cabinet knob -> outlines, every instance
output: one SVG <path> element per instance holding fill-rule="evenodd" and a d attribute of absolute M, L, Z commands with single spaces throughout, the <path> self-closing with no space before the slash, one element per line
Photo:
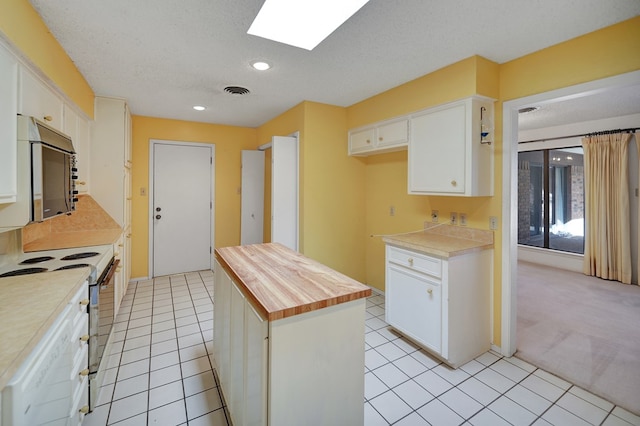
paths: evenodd
<path fill-rule="evenodd" d="M 79 410 L 79 412 L 83 414 L 87 414 L 89 411 L 89 407 L 86 405 L 82 407 Z"/>
<path fill-rule="evenodd" d="M 75 184 L 78 185 L 86 185 L 86 182 L 84 181 L 75 181 Z"/>
<path fill-rule="evenodd" d="M 118 247 L 122 248 L 124 245 L 122 244 L 118 244 Z"/>
<path fill-rule="evenodd" d="M 89 375 L 89 369 L 87 368 L 88 369 L 84 369 L 79 372 L 79 375 L 83 377 Z"/>
<path fill-rule="evenodd" d="M 452 186 L 455 187 L 457 186 L 457 184 L 456 180 L 452 180 L 451 183 Z"/>
<path fill-rule="evenodd" d="M 126 238 L 131 238 L 131 234 L 130 233 L 126 235 Z"/>
<path fill-rule="evenodd" d="M 83 299 L 79 301 L 79 303 L 81 306 L 85 306 L 89 304 L 89 299 Z"/>
<path fill-rule="evenodd" d="M 49 122 L 53 121 L 53 120 L 52 116 L 48 115 L 47 115 L 43 117 L 44 120 Z"/>
<path fill-rule="evenodd" d="M 413 266 L 414 262 L 414 259 L 413 258 L 409 258 L 408 261 L 409 265 L 412 266 Z"/>
<path fill-rule="evenodd" d="M 89 340 L 90 336 L 86 334 L 84 335 L 82 335 L 79 339 L 80 341 L 85 342 Z"/>
<path fill-rule="evenodd" d="M 120 252 L 119 251 L 115 251 L 113 254 L 114 257 L 118 257 L 120 254 Z"/>
<path fill-rule="evenodd" d="M 379 138 L 379 141 L 383 141 L 383 137 L 381 135 Z"/>
<path fill-rule="evenodd" d="M 433 291 L 430 287 L 427 291 L 428 294 L 431 295 L 432 295 Z"/>

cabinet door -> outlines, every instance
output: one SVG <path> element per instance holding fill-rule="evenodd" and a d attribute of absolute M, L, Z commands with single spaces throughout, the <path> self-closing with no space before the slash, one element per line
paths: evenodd
<path fill-rule="evenodd" d="M 397 146 L 406 145 L 408 142 L 408 120 L 404 119 L 403 120 L 391 122 L 380 125 L 377 129 L 377 148 L 382 148 L 392 146 Z"/>
<path fill-rule="evenodd" d="M 220 264 L 216 260 L 214 271 L 214 301 L 215 306 L 214 311 L 214 358 L 223 390 L 228 389 L 229 383 L 229 362 L 230 358 L 229 353 L 229 347 L 230 307 L 230 294 L 231 280 Z"/>
<path fill-rule="evenodd" d="M 63 132 L 63 101 L 37 77 L 24 68 L 20 68 L 20 81 L 19 104 L 18 112 L 24 115 L 32 116 L 52 127 Z"/>
<path fill-rule="evenodd" d="M 409 161 L 409 193 L 424 193 L 461 194 L 465 193 L 466 141 L 466 108 L 464 104 L 455 105 L 421 114 L 411 118 L 411 132 L 408 157 Z"/>
<path fill-rule="evenodd" d="M 246 341 L 245 350 L 245 391 L 244 414 L 244 423 L 247 425 L 266 425 L 267 421 L 267 384 L 268 362 L 268 321 L 258 313 L 247 299 L 245 310 L 245 337 Z"/>
<path fill-rule="evenodd" d="M 244 339 L 245 297 L 233 282 L 231 286 L 230 349 L 230 379 L 227 394 L 229 409 L 234 424 L 240 425 L 244 425 L 244 384 L 245 380 L 244 371 Z"/>
<path fill-rule="evenodd" d="M 371 128 L 372 129 L 368 129 L 354 132 L 349 134 L 349 152 L 350 154 L 367 151 L 373 149 L 374 145 L 374 137 L 375 129 Z"/>
<path fill-rule="evenodd" d="M 0 204 L 16 202 L 17 196 L 17 122 L 16 118 L 17 108 L 17 76 L 18 64 L 15 58 L 6 50 L 0 44 Z"/>
<path fill-rule="evenodd" d="M 425 276 L 391 264 L 387 264 L 386 273 L 386 322 L 413 339 L 440 354 L 442 347 L 441 288 L 440 283 Z"/>

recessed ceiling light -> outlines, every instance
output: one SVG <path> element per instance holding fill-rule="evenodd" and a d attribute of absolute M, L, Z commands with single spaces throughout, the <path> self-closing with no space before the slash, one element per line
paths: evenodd
<path fill-rule="evenodd" d="M 336 0 L 328 1 L 324 0 L 312 1 L 286 0 L 266 0 L 249 29 L 248 34 L 254 35 L 293 46 L 309 50 L 314 48 L 361 8 L 369 0 Z"/>
<path fill-rule="evenodd" d="M 192 107 L 194 108 L 193 109 L 198 111 L 202 111 L 206 109 L 206 107 L 197 105 Z"/>
<path fill-rule="evenodd" d="M 268 63 L 263 61 L 256 61 L 251 64 L 253 68 L 260 71 L 264 71 L 270 69 L 271 67 L 272 66 Z"/>

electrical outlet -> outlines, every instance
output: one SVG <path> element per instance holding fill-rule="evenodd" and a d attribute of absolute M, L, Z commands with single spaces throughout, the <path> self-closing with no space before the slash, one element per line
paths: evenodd
<path fill-rule="evenodd" d="M 395 208 L 394 206 L 390 206 L 389 209 L 389 215 L 391 216 L 395 216 Z"/>
<path fill-rule="evenodd" d="M 432 210 L 431 216 L 432 222 L 438 222 L 438 210 Z"/>
<path fill-rule="evenodd" d="M 489 226 L 491 230 L 497 230 L 498 224 L 497 225 L 498 220 L 496 216 L 490 216 L 489 221 Z"/>
<path fill-rule="evenodd" d="M 450 215 L 450 224 L 453 225 L 457 225 L 457 213 L 455 212 L 451 212 Z"/>
<path fill-rule="evenodd" d="M 467 217 L 466 213 L 460 213 L 459 218 L 459 222 L 460 226 L 466 226 L 467 224 Z"/>

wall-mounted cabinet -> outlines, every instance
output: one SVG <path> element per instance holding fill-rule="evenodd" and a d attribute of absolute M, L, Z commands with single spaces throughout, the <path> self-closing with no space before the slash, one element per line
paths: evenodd
<path fill-rule="evenodd" d="M 17 167 L 17 123 L 16 119 L 17 107 L 17 83 L 18 63 L 14 56 L 0 44 L 0 204 L 12 203 L 16 201 L 18 188 Z"/>
<path fill-rule="evenodd" d="M 492 196 L 494 185 L 494 143 L 481 143 L 481 114 L 484 125 L 490 128 L 493 121 L 493 99 L 477 96 L 468 98 L 412 114 L 410 121 L 410 135 L 408 153 L 408 190 L 409 194 L 428 195 L 473 196 Z M 487 137 L 487 142 L 493 138 L 492 130 Z"/>
<path fill-rule="evenodd" d="M 41 79 L 24 67 L 20 67 L 19 76 L 19 98 L 18 113 L 23 115 L 32 116 L 57 130 L 64 131 L 64 103 L 62 99 L 44 83 Z"/>
<path fill-rule="evenodd" d="M 409 121 L 407 117 L 402 117 L 351 130 L 349 132 L 349 155 L 357 155 L 362 156 L 394 151 L 405 149 L 407 147 L 409 135 Z"/>
<path fill-rule="evenodd" d="M 64 127 L 63 131 L 71 138 L 76 154 L 76 165 L 78 178 L 76 182 L 76 189 L 80 194 L 89 193 L 89 155 L 90 125 L 89 120 L 78 114 L 69 104 L 64 104 Z"/>

